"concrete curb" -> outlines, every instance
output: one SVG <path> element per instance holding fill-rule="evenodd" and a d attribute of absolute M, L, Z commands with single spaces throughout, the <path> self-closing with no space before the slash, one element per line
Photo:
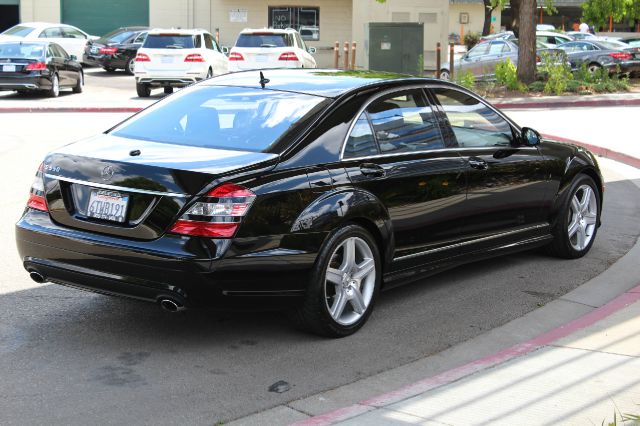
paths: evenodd
<path fill-rule="evenodd" d="M 507 102 L 491 102 L 496 107 L 502 109 L 538 109 L 558 107 L 564 108 L 597 107 L 631 106 L 640 106 L 640 99 L 631 98 L 633 99 L 612 99 L 582 100 L 575 100 L 565 101 L 561 100 L 555 101 L 529 101 Z"/>

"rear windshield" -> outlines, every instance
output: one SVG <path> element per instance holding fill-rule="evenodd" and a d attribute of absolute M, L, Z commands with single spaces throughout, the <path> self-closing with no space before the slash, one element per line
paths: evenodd
<path fill-rule="evenodd" d="M 158 103 L 115 128 L 111 134 L 116 136 L 181 145 L 257 152 L 266 150 L 296 123 L 317 113 L 324 105 L 325 98 L 303 94 L 237 87 L 196 86 L 184 90 Z"/>
<path fill-rule="evenodd" d="M 0 44 L 0 58 L 25 59 L 39 59 L 43 58 L 46 46 L 41 43 L 26 43 L 4 43 Z"/>
<path fill-rule="evenodd" d="M 112 43 L 121 43 L 126 40 L 132 37 L 135 32 L 131 31 L 126 31 L 120 33 L 108 36 L 103 37 L 103 40 L 107 40 Z"/>
<path fill-rule="evenodd" d="M 236 47 L 282 47 L 291 46 L 292 43 L 288 34 L 260 33 L 253 33 L 251 34 L 240 34 L 236 43 Z"/>
<path fill-rule="evenodd" d="M 11 35 L 15 36 L 24 37 L 31 33 L 34 29 L 33 27 L 21 26 L 15 26 L 13 27 L 8 29 L 1 34 L 6 35 Z"/>
<path fill-rule="evenodd" d="M 625 43 L 611 40 L 604 41 L 600 40 L 602 41 L 598 41 L 599 44 L 608 49 L 616 50 L 620 50 L 625 49 L 631 47 Z"/>
<path fill-rule="evenodd" d="M 149 34 L 146 39 L 143 46 L 145 48 L 168 48 L 181 49 L 194 48 L 194 41 L 192 35 L 186 35 L 166 34 L 168 35 L 160 34 Z"/>

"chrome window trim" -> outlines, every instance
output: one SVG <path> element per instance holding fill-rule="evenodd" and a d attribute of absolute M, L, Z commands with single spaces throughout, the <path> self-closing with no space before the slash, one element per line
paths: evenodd
<path fill-rule="evenodd" d="M 478 238 L 473 240 L 463 242 L 437 248 L 421 252 L 398 257 L 393 259 L 392 262 L 409 259 L 443 251 L 451 249 L 458 248 L 477 243 L 491 240 L 511 235 L 533 230 L 545 228 L 549 227 L 549 224 L 540 224 L 529 227 L 500 233 L 485 237 Z"/>
<path fill-rule="evenodd" d="M 350 135 L 358 119 L 371 103 L 384 96 L 391 93 L 407 90 L 420 89 L 424 90 L 436 88 L 455 90 L 467 94 L 495 112 L 508 123 L 516 132 L 516 138 L 521 131 L 520 127 L 502 112 L 474 93 L 462 88 L 457 87 L 444 84 L 432 83 L 426 83 L 424 84 L 414 84 L 399 88 L 387 89 L 377 94 L 366 102 L 358 111 L 349 127 L 341 147 L 339 159 L 340 162 L 351 161 L 361 159 L 365 159 L 424 153 L 455 149 L 476 149 L 479 147 L 471 147 L 467 148 L 461 147 L 448 147 L 436 149 L 431 149 L 399 153 L 381 154 L 370 156 L 348 158 L 344 159 L 344 152 Z M 435 115 L 438 111 L 434 110 L 437 105 L 432 104 L 428 96 L 425 95 L 426 100 Z M 442 140 L 444 144 L 444 139 L 441 133 Z"/>
<path fill-rule="evenodd" d="M 99 183 L 91 182 L 49 174 L 45 174 L 46 178 L 53 179 L 86 186 L 103 189 L 107 189 L 126 192 L 139 193 L 151 195 L 166 196 L 170 197 L 187 198 L 188 194 L 156 191 L 139 189 Z"/>

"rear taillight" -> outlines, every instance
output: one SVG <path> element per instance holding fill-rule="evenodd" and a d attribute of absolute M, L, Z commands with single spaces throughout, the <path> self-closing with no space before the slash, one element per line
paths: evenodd
<path fill-rule="evenodd" d="M 204 58 L 199 54 L 190 54 L 185 57 L 184 62 L 205 62 Z"/>
<path fill-rule="evenodd" d="M 34 181 L 31 187 L 30 192 L 29 199 L 27 205 L 30 208 L 37 210 L 48 212 L 48 208 L 44 194 L 43 167 L 43 163 L 41 163 L 39 167 Z"/>
<path fill-rule="evenodd" d="M 137 53 L 135 61 L 138 62 L 150 62 L 150 59 L 148 55 L 143 53 Z"/>
<path fill-rule="evenodd" d="M 32 63 L 29 63 L 25 68 L 25 70 L 29 71 L 38 70 L 44 70 L 48 67 L 47 66 L 45 62 L 36 62 Z"/>
<path fill-rule="evenodd" d="M 628 60 L 632 58 L 632 55 L 626 52 L 613 52 L 608 54 L 611 57 L 618 60 Z"/>
<path fill-rule="evenodd" d="M 298 61 L 298 58 L 294 52 L 284 52 L 286 53 L 282 53 L 278 59 L 278 60 L 283 61 Z"/>
<path fill-rule="evenodd" d="M 244 59 L 243 55 L 237 52 L 231 52 L 229 55 L 228 60 L 231 61 L 244 61 Z"/>
<path fill-rule="evenodd" d="M 225 183 L 215 188 L 190 207 L 188 211 L 175 222 L 170 231 L 177 234 L 218 238 L 230 238 L 234 236 L 243 218 L 249 209 L 255 198 L 255 194 L 245 187 L 231 183 Z"/>
<path fill-rule="evenodd" d="M 100 54 L 111 55 L 115 54 L 118 50 L 118 48 L 114 47 L 102 47 L 104 48 L 100 48 L 99 51 Z"/>

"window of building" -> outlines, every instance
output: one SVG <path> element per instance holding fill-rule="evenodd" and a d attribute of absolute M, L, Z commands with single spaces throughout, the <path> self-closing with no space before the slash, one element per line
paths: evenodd
<path fill-rule="evenodd" d="M 269 8 L 269 27 L 280 29 L 291 28 L 296 29 L 301 35 L 304 40 L 311 40 L 315 41 L 319 40 L 319 7 L 285 7 L 273 6 Z"/>

